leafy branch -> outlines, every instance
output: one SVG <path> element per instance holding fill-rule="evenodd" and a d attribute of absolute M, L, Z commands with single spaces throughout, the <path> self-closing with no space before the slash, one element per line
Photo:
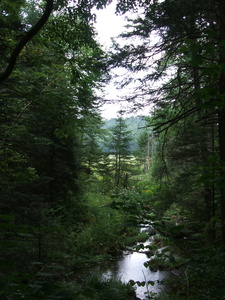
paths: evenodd
<path fill-rule="evenodd" d="M 48 0 L 46 6 L 45 10 L 42 16 L 39 20 L 34 27 L 31 28 L 19 42 L 16 46 L 10 57 L 8 65 L 5 71 L 0 76 L 0 82 L 2 82 L 8 78 L 12 72 L 15 66 L 18 57 L 20 53 L 24 47 L 40 30 L 45 24 L 47 21 L 53 9 L 53 0 Z"/>

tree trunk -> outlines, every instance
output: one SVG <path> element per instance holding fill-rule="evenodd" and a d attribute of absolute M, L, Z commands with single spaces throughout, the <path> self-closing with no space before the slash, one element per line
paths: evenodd
<path fill-rule="evenodd" d="M 220 194 L 221 210 L 222 232 L 222 236 L 224 248 L 225 246 L 225 109 L 221 109 L 219 113 L 219 142 L 220 162 L 220 190 L 221 196 Z"/>
<path fill-rule="evenodd" d="M 201 133 L 201 137 L 199 140 L 199 155 L 202 165 L 202 172 L 203 178 L 207 178 L 206 177 L 208 172 L 208 156 L 209 158 L 208 142 L 209 140 L 214 138 L 214 136 L 209 136 L 208 129 L 205 123 L 200 127 Z M 214 215 L 213 205 L 214 201 L 213 185 L 208 182 L 204 179 L 204 186 L 203 195 L 205 204 L 206 220 L 208 222 L 210 221 L 211 217 L 215 216 Z M 200 79 L 199 71 L 197 67 L 193 67 L 193 74 L 194 86 L 195 92 L 198 92 L 201 88 L 200 82 L 199 77 Z M 201 123 L 202 115 L 201 111 L 202 101 L 199 97 L 196 100 L 196 106 L 200 108 L 197 111 L 197 115 L 199 123 L 200 125 Z M 192 56 L 196 55 L 192 52 Z M 212 232 L 211 235 L 213 236 Z"/>
<path fill-rule="evenodd" d="M 225 63 L 225 48 L 221 42 L 225 42 L 225 0 L 220 0 L 220 5 L 219 10 L 220 16 L 219 23 L 220 45 L 219 57 L 220 61 L 221 70 L 219 82 L 219 88 L 221 100 L 221 108 L 218 115 L 219 119 L 218 123 L 219 129 L 219 144 L 220 166 L 220 178 L 221 176 L 220 185 L 221 183 L 220 190 L 221 194 L 220 198 L 221 206 L 221 210 L 222 232 L 222 238 L 224 249 L 225 247 L 225 98 L 225 71 L 224 67 L 222 67 Z"/>

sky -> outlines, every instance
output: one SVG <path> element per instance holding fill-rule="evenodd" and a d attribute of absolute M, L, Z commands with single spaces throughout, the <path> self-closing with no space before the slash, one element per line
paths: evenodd
<path fill-rule="evenodd" d="M 98 33 L 98 39 L 101 44 L 106 49 L 110 46 L 111 42 L 111 37 L 115 37 L 119 35 L 122 31 L 123 27 L 126 23 L 125 18 L 126 17 L 117 15 L 114 13 L 116 8 L 116 3 L 114 2 L 109 5 L 104 9 L 94 11 L 97 17 L 97 21 L 95 25 L 95 27 Z"/>
<path fill-rule="evenodd" d="M 115 14 L 116 7 L 116 3 L 115 1 L 104 9 L 100 10 L 96 10 L 92 11 L 96 14 L 96 21 L 95 27 L 98 34 L 97 39 L 102 46 L 104 50 L 109 50 L 112 43 L 110 38 L 115 38 L 121 33 L 125 31 L 126 20 L 127 14 L 121 16 Z M 126 109 L 128 106 L 127 102 L 119 101 L 125 96 L 134 92 L 132 90 L 133 86 L 128 89 L 128 87 L 119 90 L 115 86 L 113 81 L 107 85 L 105 89 L 104 88 L 104 93 L 96 93 L 102 98 L 108 100 L 118 100 L 118 103 L 112 104 L 108 104 L 108 103 L 101 108 L 101 114 L 104 119 L 114 118 L 118 117 L 118 111 Z M 127 71 L 121 68 L 113 69 L 113 74 L 116 74 L 121 81 Z M 137 113 L 140 115 L 149 115 L 150 107 L 145 107 L 145 108 Z M 126 114 L 123 116 L 128 117 L 135 114 Z M 133 17 L 131 13 L 129 13 L 129 17 Z M 122 43 L 122 38 L 119 42 Z"/>
<path fill-rule="evenodd" d="M 96 15 L 96 21 L 95 27 L 98 34 L 97 39 L 102 46 L 104 50 L 109 50 L 111 43 L 111 38 L 117 37 L 123 30 L 123 28 L 126 23 L 125 16 L 120 16 L 115 14 L 116 4 L 115 2 L 108 5 L 105 9 L 99 10 L 93 10 Z M 104 90 L 104 95 L 101 94 L 102 97 L 107 100 L 120 100 L 122 95 L 125 95 L 126 91 L 120 91 L 116 89 L 113 82 L 108 84 Z M 108 119 L 117 117 L 119 111 L 122 107 L 118 104 L 107 104 L 102 107 L 101 112 L 103 118 Z M 122 74 L 123 70 L 121 69 L 117 69 L 112 73 Z"/>

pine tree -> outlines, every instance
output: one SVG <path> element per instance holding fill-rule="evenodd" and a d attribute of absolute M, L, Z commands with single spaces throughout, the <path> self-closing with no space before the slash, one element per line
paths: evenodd
<path fill-rule="evenodd" d="M 130 41 L 126 45 L 121 47 L 117 43 L 112 54 L 112 64 L 116 66 L 120 65 L 137 75 L 131 74 L 126 83 L 140 81 L 140 86 L 135 85 L 135 92 L 126 98 L 135 103 L 136 99 L 146 97 L 148 106 L 150 101 L 155 107 L 155 117 L 150 124 L 159 135 L 166 137 L 162 143 L 161 152 L 168 146 L 167 158 L 161 153 L 163 165 L 168 164 L 172 144 L 174 145 L 172 149 L 179 145 L 181 154 L 183 149 L 183 160 L 186 159 L 186 151 L 189 147 L 199 149 L 192 158 L 192 163 L 199 163 L 202 167 L 198 169 L 198 174 L 202 179 L 199 189 L 198 200 L 204 202 L 206 219 L 209 221 L 215 214 L 214 195 L 221 195 L 220 201 L 221 207 L 221 219 L 225 220 L 224 197 L 223 166 L 225 161 L 224 154 L 224 107 L 223 90 L 224 82 L 223 78 L 224 74 L 223 70 L 224 52 L 223 44 L 224 38 L 224 1 L 207 1 L 201 2 L 180 0 L 182 1 L 161 1 L 145 2 L 139 1 L 133 2 L 128 0 L 124 6 L 119 0 L 118 11 L 123 13 L 127 10 L 142 7 L 142 14 L 129 22 L 128 31 L 120 35 Z M 221 171 L 221 182 L 216 191 L 212 181 L 217 180 L 219 171 L 215 171 L 214 163 L 219 155 L 220 159 Z M 158 34 L 159 40 L 154 43 L 152 37 L 154 33 Z M 181 139 L 181 133 L 189 136 L 188 140 Z M 162 85 L 154 87 L 153 82 L 161 81 Z M 193 131 L 193 123 L 197 124 L 198 130 Z M 183 145 L 175 141 L 179 138 L 183 141 Z M 137 37 L 136 43 L 132 43 L 132 37 Z M 179 162 L 180 166 L 185 165 L 181 158 Z M 219 143 L 219 152 L 215 153 L 216 147 Z M 211 184 L 208 177 L 209 172 L 211 177 Z"/>
<path fill-rule="evenodd" d="M 115 161 L 114 166 L 115 172 L 114 181 L 116 186 L 120 186 L 122 183 L 122 178 L 124 178 L 124 182 L 123 183 L 124 187 L 127 187 L 128 173 L 128 168 L 127 159 L 128 161 L 130 154 L 131 156 L 130 147 L 130 143 L 132 139 L 130 130 L 127 130 L 127 126 L 122 116 L 122 115 L 121 111 L 116 121 L 116 125 L 111 129 L 111 136 L 108 145 L 107 145 L 111 155 L 115 158 Z"/>

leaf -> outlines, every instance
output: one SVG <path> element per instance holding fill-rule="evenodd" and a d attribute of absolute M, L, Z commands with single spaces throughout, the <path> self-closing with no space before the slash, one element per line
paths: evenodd
<path fill-rule="evenodd" d="M 153 286 L 155 285 L 155 282 L 153 281 L 148 281 L 148 285 L 149 284 Z"/>
<path fill-rule="evenodd" d="M 56 270 L 65 270 L 65 267 L 62 266 L 58 264 L 55 264 L 51 266 L 51 269 Z"/>
<path fill-rule="evenodd" d="M 169 259 L 172 264 L 176 262 L 175 258 L 172 254 L 171 256 L 170 254 Z"/>
<path fill-rule="evenodd" d="M 144 262 L 144 265 L 147 269 L 150 265 L 150 261 L 146 261 L 148 262 Z"/>
<path fill-rule="evenodd" d="M 0 220 L 9 221 L 13 221 L 14 219 L 15 218 L 9 215 L 0 215 Z"/>
<path fill-rule="evenodd" d="M 145 286 L 147 284 L 145 283 L 147 282 L 143 281 L 139 283 L 141 284 L 138 286 Z"/>
<path fill-rule="evenodd" d="M 130 281 L 129 279 L 129 283 L 132 287 L 133 286 L 135 285 L 135 281 L 131 279 Z"/>
<path fill-rule="evenodd" d="M 46 277 L 51 277 L 54 275 L 52 273 L 40 272 L 39 273 L 38 271 L 37 276 Z"/>
<path fill-rule="evenodd" d="M 138 245 L 136 247 L 136 251 L 140 251 L 138 250 L 143 249 L 145 248 L 143 244 Z"/>
<path fill-rule="evenodd" d="M 31 284 L 28 286 L 34 289 L 37 289 L 38 290 L 42 288 L 42 286 L 37 284 Z"/>
<path fill-rule="evenodd" d="M 35 261 L 30 263 L 32 264 L 30 265 L 43 265 L 43 263 L 42 262 Z"/>
<path fill-rule="evenodd" d="M 23 233 L 18 233 L 19 236 L 26 237 L 34 237 L 34 235 L 33 234 Z"/>

